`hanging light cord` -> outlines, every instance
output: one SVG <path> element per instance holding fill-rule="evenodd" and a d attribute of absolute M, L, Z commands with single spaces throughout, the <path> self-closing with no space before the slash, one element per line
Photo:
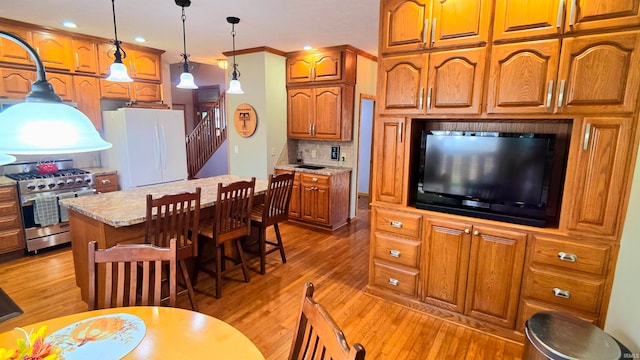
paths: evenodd
<path fill-rule="evenodd" d="M 186 47 L 186 37 L 185 22 L 186 18 L 185 13 L 185 9 L 183 5 L 182 7 L 182 15 L 181 20 L 182 18 L 183 32 L 183 54 L 180 54 L 183 56 L 184 60 L 184 72 L 189 72 L 188 65 L 188 59 L 189 55 L 187 54 Z"/>
<path fill-rule="evenodd" d="M 126 52 L 120 47 L 120 42 L 117 37 L 117 27 L 116 23 L 115 4 L 115 0 L 112 0 L 112 7 L 113 19 L 114 27 L 115 39 L 113 42 L 116 48 L 115 53 L 114 51 L 115 62 L 117 62 L 122 63 L 122 59 L 127 57 L 126 56 Z M 123 57 L 120 53 L 121 51 L 124 56 Z"/>
<path fill-rule="evenodd" d="M 232 23 L 232 33 L 231 31 L 232 37 L 233 59 L 233 69 L 232 78 L 233 80 L 237 80 L 237 76 L 241 75 L 240 74 L 237 70 L 236 56 L 235 49 L 235 38 L 236 34 L 235 29 L 235 24 Z"/>

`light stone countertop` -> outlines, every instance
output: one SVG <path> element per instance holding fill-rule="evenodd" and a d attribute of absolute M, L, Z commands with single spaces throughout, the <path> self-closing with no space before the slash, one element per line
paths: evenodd
<path fill-rule="evenodd" d="M 116 174 L 118 172 L 115 170 L 106 168 L 97 167 L 93 168 L 83 168 L 81 169 L 89 172 L 97 176 L 102 175 Z"/>
<path fill-rule="evenodd" d="M 5 176 L 0 176 L 0 186 L 12 186 L 10 185 L 16 186 L 16 180 L 11 179 Z"/>
<path fill-rule="evenodd" d="M 235 175 L 223 175 L 214 177 L 190 180 L 186 180 L 125 190 L 60 200 L 60 205 L 111 226 L 120 227 L 132 225 L 144 222 L 146 217 L 146 195 L 150 194 L 155 198 L 165 195 L 186 192 L 194 192 L 197 187 L 201 187 L 201 208 L 213 206 L 216 202 L 218 182 L 225 184 L 242 180 L 248 181 L 251 177 L 242 177 Z M 265 193 L 268 185 L 267 181 L 256 179 L 255 194 Z"/>
<path fill-rule="evenodd" d="M 331 176 L 339 173 L 346 172 L 351 172 L 352 170 L 351 168 L 330 166 L 326 165 L 306 164 L 304 165 L 323 166 L 325 168 L 316 170 L 312 169 L 297 168 L 298 164 L 284 164 L 275 166 L 275 169 L 291 171 L 322 175 Z"/>

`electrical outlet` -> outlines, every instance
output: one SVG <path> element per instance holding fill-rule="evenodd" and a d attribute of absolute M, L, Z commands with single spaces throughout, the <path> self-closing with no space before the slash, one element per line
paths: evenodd
<path fill-rule="evenodd" d="M 271 152 L 271 156 L 275 156 L 275 148 L 272 147 Z"/>
<path fill-rule="evenodd" d="M 317 155 L 316 150 L 311 150 L 311 157 L 315 159 Z"/>
<path fill-rule="evenodd" d="M 347 157 L 345 153 L 342 153 L 341 156 L 341 161 L 345 162 Z"/>
<path fill-rule="evenodd" d="M 239 147 L 240 146 L 236 145 L 235 144 L 234 149 L 235 154 L 238 154 L 239 152 Z"/>

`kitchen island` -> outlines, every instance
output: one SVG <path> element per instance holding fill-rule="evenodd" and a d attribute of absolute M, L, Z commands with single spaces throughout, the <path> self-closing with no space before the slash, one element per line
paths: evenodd
<path fill-rule="evenodd" d="M 60 205 L 68 209 L 72 249 L 76 281 L 81 290 L 82 299 L 87 302 L 88 294 L 88 242 L 96 241 L 99 249 L 105 249 L 120 243 L 141 243 L 144 239 L 146 212 L 146 197 L 149 193 L 155 198 L 165 195 L 186 192 L 193 192 L 197 187 L 201 187 L 201 219 L 213 217 L 213 210 L 217 197 L 218 183 L 226 184 L 242 180 L 250 180 L 250 178 L 233 175 L 223 175 L 214 177 L 174 182 L 82 197 L 60 200 Z M 266 180 L 256 180 L 255 195 L 261 195 L 265 193 L 268 185 Z"/>

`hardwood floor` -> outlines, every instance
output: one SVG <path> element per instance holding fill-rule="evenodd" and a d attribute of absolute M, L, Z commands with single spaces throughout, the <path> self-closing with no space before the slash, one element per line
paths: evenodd
<path fill-rule="evenodd" d="M 369 247 L 369 222 L 366 201 L 360 201 L 357 220 L 335 232 L 321 231 L 290 223 L 280 225 L 288 262 L 282 265 L 278 253 L 269 254 L 266 275 L 251 272 L 251 283 L 242 282 L 241 270 L 233 274 L 233 279 L 224 281 L 222 299 L 214 299 L 214 281 L 208 274 L 201 272 L 195 289 L 200 311 L 226 321 L 247 335 L 268 359 L 286 359 L 289 350 L 302 295 L 304 281 L 312 281 L 316 286 L 315 299 L 324 305 L 341 327 L 350 342 L 360 342 L 366 347 L 367 359 L 522 359 L 522 345 L 420 313 L 382 300 L 363 291 L 367 283 Z M 0 263 L 0 286 L 24 311 L 23 315 L 0 323 L 0 332 L 59 316 L 87 310 L 87 305 L 80 300 L 80 294 L 75 282 L 71 251 L 69 247 Z M 178 299 L 179 307 L 190 308 L 186 295 Z M 257 259 L 252 259 L 252 269 L 258 269 Z M 271 228 L 267 236 L 274 236 Z"/>

